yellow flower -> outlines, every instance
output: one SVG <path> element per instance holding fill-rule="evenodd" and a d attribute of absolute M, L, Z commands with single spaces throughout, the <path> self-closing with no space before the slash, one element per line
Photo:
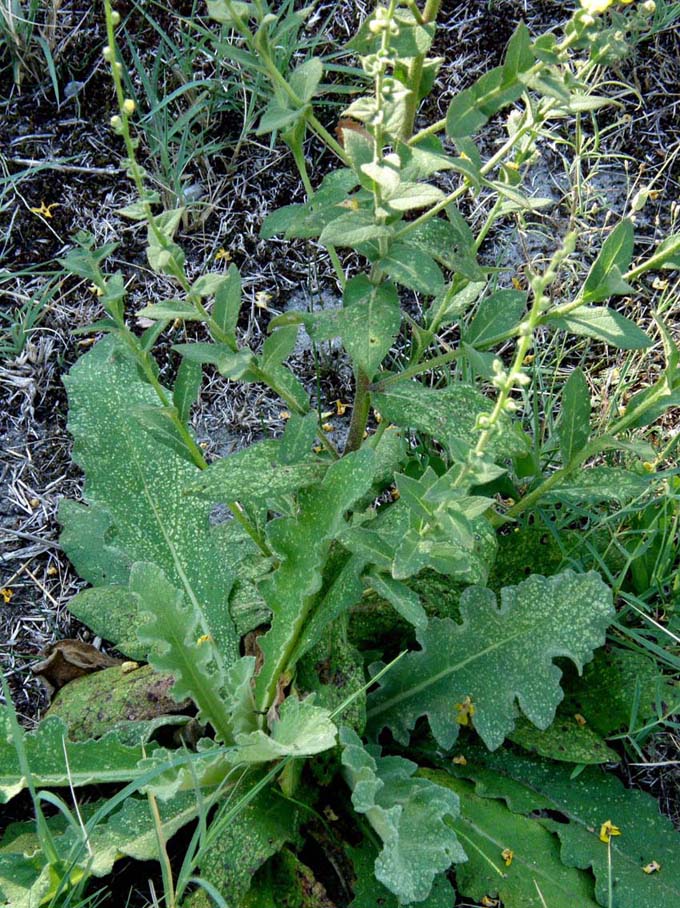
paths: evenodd
<path fill-rule="evenodd" d="M 46 205 L 44 201 L 41 201 L 41 205 L 37 207 L 30 208 L 31 213 L 48 218 L 53 218 L 52 209 L 56 207 L 60 207 L 58 203 L 51 203 L 50 205 Z"/>
<path fill-rule="evenodd" d="M 467 765 L 467 761 L 464 755 L 458 755 L 452 758 L 452 763 L 455 765 L 459 765 L 463 766 Z"/>
<path fill-rule="evenodd" d="M 265 291 L 258 291 L 255 295 L 255 303 L 256 307 L 263 309 L 268 309 L 268 304 L 272 298 L 270 294 Z"/>
<path fill-rule="evenodd" d="M 612 837 L 621 835 L 621 830 L 613 824 L 611 820 L 606 820 L 601 826 L 599 836 L 600 841 L 605 844 L 609 844 Z"/>
<path fill-rule="evenodd" d="M 512 863 L 514 857 L 514 853 L 510 848 L 506 848 L 502 851 L 501 855 L 504 861 L 506 866 L 509 867 Z"/>
<path fill-rule="evenodd" d="M 123 101 L 122 108 L 124 113 L 129 116 L 135 112 L 136 108 L 136 102 L 132 99 L 128 98 Z"/>
<path fill-rule="evenodd" d="M 585 11 L 587 13 L 591 15 L 597 15 L 606 11 L 609 7 L 613 5 L 614 0 L 581 0 L 581 6 Z"/>
<path fill-rule="evenodd" d="M 215 262 L 224 261 L 229 262 L 232 260 L 232 256 L 230 252 L 222 247 L 221 246 L 215 255 Z"/>
<path fill-rule="evenodd" d="M 644 873 L 649 875 L 650 874 L 657 872 L 661 869 L 661 865 L 655 860 L 649 863 L 642 868 Z"/>
<path fill-rule="evenodd" d="M 200 646 L 206 643 L 214 641 L 210 634 L 204 634 L 199 637 L 196 641 L 198 646 Z"/>
<path fill-rule="evenodd" d="M 338 399 L 335 403 L 336 403 L 336 412 L 339 417 L 344 415 L 349 404 L 346 403 Z"/>
<path fill-rule="evenodd" d="M 94 295 L 98 297 L 102 297 L 104 292 L 102 288 L 93 283 L 88 286 L 88 291 Z"/>
<path fill-rule="evenodd" d="M 475 708 L 470 697 L 466 696 L 462 702 L 455 704 L 456 714 L 456 722 L 460 725 L 465 726 L 472 725 L 471 720 L 475 712 Z"/>
<path fill-rule="evenodd" d="M 6 588 L 2 588 L 0 591 L 0 595 L 4 601 L 4 604 L 9 604 L 14 595 L 13 589 Z"/>

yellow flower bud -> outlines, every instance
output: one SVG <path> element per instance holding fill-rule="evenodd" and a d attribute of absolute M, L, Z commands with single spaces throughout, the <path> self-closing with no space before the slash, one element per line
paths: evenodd
<path fill-rule="evenodd" d="M 117 131 L 121 129 L 122 125 L 122 120 L 120 116 L 115 115 L 110 118 L 110 125 L 113 129 Z"/>
<path fill-rule="evenodd" d="M 105 61 L 110 62 L 113 60 L 113 52 L 112 48 L 108 45 L 103 48 L 102 55 Z"/>
<path fill-rule="evenodd" d="M 132 99 L 128 98 L 123 101 L 122 108 L 125 114 L 129 116 L 135 112 L 136 108 L 136 102 Z"/>
<path fill-rule="evenodd" d="M 114 9 L 111 13 L 111 21 L 114 26 L 114 27 L 120 24 L 121 18 L 119 12 L 115 10 Z"/>

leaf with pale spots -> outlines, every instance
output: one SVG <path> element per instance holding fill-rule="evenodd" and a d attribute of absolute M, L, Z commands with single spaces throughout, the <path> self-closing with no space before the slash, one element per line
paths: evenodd
<path fill-rule="evenodd" d="M 352 792 L 352 803 L 356 811 L 364 815 L 381 840 L 383 847 L 375 862 L 375 875 L 378 881 L 398 897 L 402 904 L 421 902 L 429 896 L 435 877 L 449 868 L 453 862 L 466 861 L 466 856 L 449 822 L 459 815 L 458 795 L 428 780 L 416 777 L 417 765 L 409 760 L 393 756 L 381 757 L 380 748 L 363 745 L 356 733 L 344 726 L 340 732 L 343 774 Z"/>
<path fill-rule="evenodd" d="M 421 649 L 407 655 L 381 680 L 379 689 L 369 697 L 368 719 L 376 735 L 387 726 L 399 742 L 406 744 L 418 718 L 426 716 L 436 740 L 447 749 L 455 743 L 460 727 L 456 720 L 456 705 L 469 699 L 474 709 L 473 724 L 486 746 L 495 750 L 515 727 L 516 701 L 527 718 L 539 728 L 547 728 L 563 695 L 560 686 L 561 672 L 552 660 L 558 657 L 569 657 L 579 669 L 592 657 L 593 650 L 604 643 L 606 629 L 613 617 L 612 594 L 596 572 L 580 575 L 567 571 L 550 578 L 533 575 L 517 586 L 502 588 L 500 609 L 493 591 L 479 587 L 468 588 L 460 599 L 461 624 L 445 619 L 432 619 L 424 630 L 416 632 Z"/>
<path fill-rule="evenodd" d="M 99 343 L 75 365 L 65 380 L 70 402 L 69 428 L 74 438 L 74 459 L 86 473 L 84 496 L 87 506 L 68 503 L 59 511 L 64 527 L 61 543 L 82 577 L 96 585 L 127 584 L 134 562 L 147 562 L 166 578 L 165 583 L 201 629 L 196 635 L 207 634 L 213 639 L 225 667 L 238 659 L 238 638 L 229 615 L 227 603 L 233 580 L 215 530 L 210 524 L 211 503 L 186 496 L 182 490 L 201 476 L 201 470 L 167 447 L 158 444 L 135 416 L 135 408 L 159 406 L 158 394 L 140 376 L 135 361 L 120 342 L 110 336 Z M 156 627 L 161 640 L 168 626 L 159 620 Z M 134 627 L 129 627 L 126 637 L 134 633 Z"/>

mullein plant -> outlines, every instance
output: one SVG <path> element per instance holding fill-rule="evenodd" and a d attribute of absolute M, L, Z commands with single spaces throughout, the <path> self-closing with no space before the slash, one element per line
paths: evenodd
<path fill-rule="evenodd" d="M 644 350 L 654 342 L 618 305 L 649 271 L 680 268 L 680 235 L 669 236 L 644 259 L 635 259 L 633 219 L 625 216 L 610 230 L 589 269 L 580 274 L 576 226 L 564 223 L 546 266 L 527 269 L 527 283 L 501 288 L 476 253 L 493 226 L 548 205 L 522 188 L 541 139 L 573 116 L 592 115 L 609 100 L 595 92 L 602 65 L 620 56 L 626 34 L 642 33 L 653 5 L 584 1 L 563 30 L 535 37 L 520 23 L 501 63 L 451 100 L 445 119 L 421 127 L 419 105 L 434 90 L 442 59 L 429 56 L 441 4 L 396 1 L 378 5 L 350 43 L 370 88 L 344 110 L 339 140 L 323 121 L 324 63 L 311 56 L 285 78 L 275 66 L 280 29 L 303 26 L 305 11 L 279 13 L 266 2 L 208 2 L 209 11 L 246 63 L 272 85 L 257 131 L 280 137 L 290 149 L 308 197 L 265 217 L 261 236 L 314 239 L 327 249 L 342 292 L 342 308 L 279 314 L 258 351 L 244 343 L 239 328 L 243 286 L 235 265 L 189 280 L 177 235 L 184 209 L 161 211 L 137 158 L 136 103 L 125 96 L 115 32 L 121 18 L 106 0 L 107 48 L 119 109 L 110 124 L 123 143 L 139 199 L 120 214 L 146 226 L 148 266 L 175 281 L 176 295 L 136 312 L 153 324 L 139 335 L 125 314 L 125 276 L 102 269 L 114 247 L 97 248 L 84 236 L 62 263 L 95 287 L 105 315 L 91 330 L 103 336 L 66 376 L 74 460 L 85 473 L 84 501 L 61 503 L 62 547 L 89 587 L 70 602 L 70 610 L 130 660 L 79 685 L 80 696 L 143 672 L 171 679 L 173 697 L 193 702 L 198 741 L 175 749 L 158 742 L 159 727 L 185 721 L 174 716 L 118 721 L 102 736 L 72 738 L 58 700 L 35 733 L 22 733 L 10 706 L 4 708 L 2 795 L 6 800 L 29 785 L 39 807 L 47 787 L 112 782 L 126 785 L 112 801 L 89 804 L 78 824 L 65 813 L 7 830 L 0 851 L 0 890 L 15 908 L 46 904 L 91 876 L 105 876 L 120 856 L 160 860 L 169 905 L 329 905 L 302 852 L 310 836 L 342 871 L 336 904 L 450 906 L 457 895 L 507 907 L 671 908 L 680 902 L 679 840 L 654 800 L 600 769 L 621 757 L 606 741 L 628 721 L 620 706 L 633 699 L 642 723 L 677 704 L 679 692 L 638 652 L 602 649 L 616 615 L 612 591 L 574 525 L 584 503 L 605 511 L 662 491 L 667 479 L 642 431 L 680 401 L 680 354 L 661 319 L 652 328 L 665 350 L 665 367 L 653 382 L 596 423 L 587 373 L 574 368 L 551 404 L 559 414 L 538 442 L 527 433 L 538 399 L 531 364 L 540 343 L 553 334 L 595 339 L 620 350 Z M 290 412 L 284 432 L 210 463 L 193 435 L 190 418 L 206 366 L 227 382 L 265 384 Z M 302 330 L 317 344 L 337 339 L 354 371 L 354 396 L 345 446 L 338 450 L 320 423 L 329 402 L 316 400 L 288 363 Z M 205 340 L 174 345 L 180 363 L 173 387 L 163 385 L 153 347 L 178 320 L 200 324 Z M 338 166 L 319 181 L 308 169 L 304 145 L 310 137 L 335 153 Z M 474 137 L 496 115 L 506 116 L 507 138 L 486 160 Z M 560 506 L 561 554 L 555 559 L 535 530 Z M 487 201 L 488 216 L 476 236 L 458 204 L 464 197 Z M 170 837 L 188 823 L 195 828 L 185 860 L 172 864 Z M 364 263 L 358 274 L 342 268 L 347 248 Z M 416 293 L 423 307 L 417 319 L 402 304 Z M 230 519 L 214 523 L 215 505 L 226 506 Z"/>

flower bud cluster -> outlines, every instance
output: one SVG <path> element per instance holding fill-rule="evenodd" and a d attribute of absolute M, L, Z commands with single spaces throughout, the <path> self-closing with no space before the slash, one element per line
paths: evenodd
<path fill-rule="evenodd" d="M 371 33 L 378 35 L 386 31 L 392 36 L 397 36 L 399 33 L 399 27 L 390 14 L 388 9 L 382 6 L 378 6 L 375 11 L 373 17 L 370 21 L 368 26 Z"/>

